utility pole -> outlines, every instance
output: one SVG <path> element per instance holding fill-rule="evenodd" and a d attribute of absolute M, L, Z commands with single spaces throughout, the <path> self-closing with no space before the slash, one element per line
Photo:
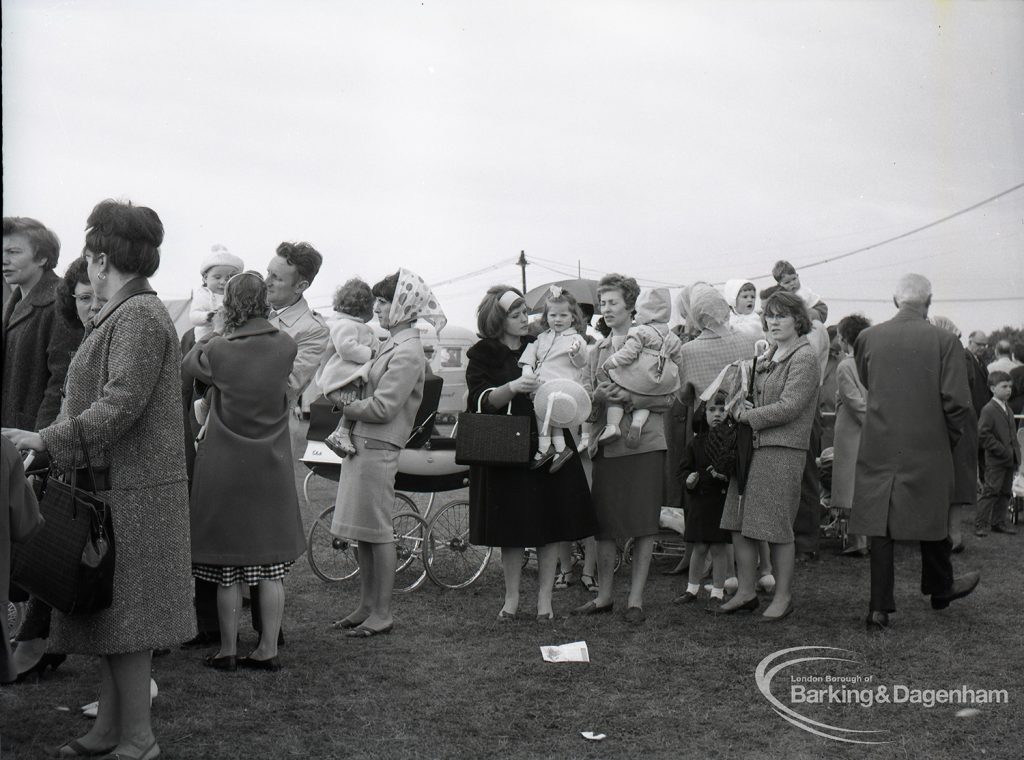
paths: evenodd
<path fill-rule="evenodd" d="M 522 271 L 522 290 L 524 294 L 527 292 L 526 277 L 526 267 L 528 263 L 525 257 L 525 251 L 521 250 L 519 259 L 515 264 L 520 267 Z"/>

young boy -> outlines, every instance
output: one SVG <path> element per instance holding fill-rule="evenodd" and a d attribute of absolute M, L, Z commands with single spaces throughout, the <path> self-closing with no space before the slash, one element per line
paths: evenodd
<path fill-rule="evenodd" d="M 978 424 L 979 445 L 985 451 L 985 472 L 982 494 L 978 501 L 975 525 L 975 536 L 985 537 L 989 528 L 996 533 L 1016 534 L 1016 530 L 1006 524 L 1006 507 L 1012 495 L 1011 489 L 1014 472 L 1021 462 L 1021 454 L 1012 412 L 1007 403 L 1012 392 L 1012 384 L 1008 372 L 996 371 L 989 375 L 988 384 L 993 396 L 982 409 Z"/>
<path fill-rule="evenodd" d="M 772 274 L 777 283 L 784 289 L 794 293 L 801 297 L 814 316 L 824 324 L 827 320 L 828 310 L 827 304 L 821 300 L 819 296 L 801 285 L 800 278 L 792 264 L 784 260 L 778 260 L 773 267 Z"/>

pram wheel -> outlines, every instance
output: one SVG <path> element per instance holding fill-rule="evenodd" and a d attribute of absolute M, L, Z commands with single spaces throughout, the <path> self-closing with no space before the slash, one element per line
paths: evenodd
<path fill-rule="evenodd" d="M 401 593 L 411 592 L 423 584 L 427 576 L 425 559 L 423 555 L 424 542 L 427 531 L 427 524 L 416 511 L 404 511 L 395 515 L 393 520 L 395 544 L 395 549 L 397 556 L 394 591 Z"/>
<path fill-rule="evenodd" d="M 310 528 L 307 538 L 307 556 L 311 569 L 324 582 L 337 582 L 353 578 L 359 573 L 357 542 L 333 536 L 330 530 L 333 518 L 334 506 L 329 506 L 321 512 Z M 417 514 L 418 510 L 414 501 L 404 494 L 396 492 L 394 511 L 396 515 L 409 512 Z"/>
<path fill-rule="evenodd" d="M 469 502 L 464 500 L 448 502 L 430 520 L 426 537 L 427 553 L 425 558 L 426 572 L 433 582 L 442 587 L 452 589 L 465 588 L 479 578 L 486 568 L 493 551 L 491 547 L 478 546 L 469 543 Z"/>

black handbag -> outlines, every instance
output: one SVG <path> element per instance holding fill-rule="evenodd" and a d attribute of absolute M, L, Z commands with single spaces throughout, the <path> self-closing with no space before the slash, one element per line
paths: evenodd
<path fill-rule="evenodd" d="M 457 464 L 502 467 L 526 466 L 530 462 L 531 432 L 531 417 L 511 414 L 511 400 L 506 414 L 490 414 L 482 412 L 483 397 L 494 388 L 481 392 L 476 412 L 464 412 L 459 414 L 455 432 L 456 448 L 455 460 Z"/>
<path fill-rule="evenodd" d="M 42 485 L 39 506 L 45 521 L 28 542 L 18 547 L 13 557 L 12 581 L 29 593 L 66 615 L 91 614 L 107 608 L 112 604 L 115 557 L 115 547 L 110 505 L 103 496 L 78 487 L 78 470 L 72 470 L 69 483 L 48 475 Z M 91 484 L 101 482 L 92 467 L 81 426 L 77 419 L 72 419 L 72 425 L 79 436 Z"/>
<path fill-rule="evenodd" d="M 753 429 L 747 422 L 737 422 L 736 437 L 736 470 L 735 475 L 737 482 L 737 491 L 740 496 L 744 495 L 753 456 Z M 751 370 L 748 392 L 746 396 L 747 400 L 753 402 L 754 380 L 757 364 L 757 360 L 755 356 Z"/>

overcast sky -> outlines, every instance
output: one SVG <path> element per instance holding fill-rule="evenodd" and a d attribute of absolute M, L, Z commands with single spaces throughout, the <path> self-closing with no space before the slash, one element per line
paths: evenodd
<path fill-rule="evenodd" d="M 124 197 L 157 210 L 166 226 L 162 268 L 153 281 L 164 297 L 185 296 L 199 283 L 198 265 L 213 243 L 222 243 L 262 271 L 281 240 L 309 240 L 326 256 L 311 299 L 324 304 L 337 284 L 355 274 L 373 281 L 403 265 L 433 281 L 453 323 L 472 326 L 475 306 L 488 284 L 519 281 L 518 252 L 526 250 L 530 287 L 582 266 L 586 276 L 621 270 L 653 285 L 765 275 L 779 256 L 800 266 L 880 241 L 934 221 L 1024 182 L 1024 3 L 1018 2 L 274 2 L 128 2 L 3 0 L 4 215 L 33 215 L 55 229 L 65 244 L 60 269 L 78 253 L 91 206 L 105 197 Z M 1024 189 L 953 220 L 873 251 L 805 270 L 803 281 L 831 304 L 831 322 L 856 309 L 886 319 L 894 283 L 903 272 L 918 271 L 933 279 L 937 313 L 948 314 L 966 331 L 1024 321 Z"/>

